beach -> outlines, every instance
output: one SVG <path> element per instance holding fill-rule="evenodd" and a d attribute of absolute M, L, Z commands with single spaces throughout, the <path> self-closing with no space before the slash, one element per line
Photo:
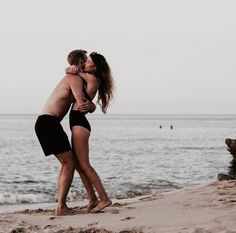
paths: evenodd
<path fill-rule="evenodd" d="M 235 136 L 233 129 L 236 124 L 236 116 L 207 116 L 169 115 L 165 116 L 157 115 L 115 115 L 109 116 L 105 119 L 101 116 L 91 116 L 90 121 L 93 129 L 90 146 L 91 162 L 98 172 L 109 196 L 114 204 L 98 214 L 85 214 L 85 208 L 87 195 L 79 177 L 76 173 L 68 195 L 68 206 L 74 209 L 75 214 L 68 216 L 54 216 L 57 194 L 57 177 L 60 166 L 53 156 L 45 158 L 33 130 L 32 131 L 37 115 L 0 115 L 0 153 L 1 157 L 0 170 L 0 233 L 10 232 L 14 233 L 21 232 L 25 233 L 36 232 L 65 232 L 72 233 L 76 232 L 97 233 L 158 232 L 171 233 L 175 232 L 186 233 L 229 233 L 236 232 L 236 186 L 235 181 L 216 181 L 218 173 L 225 173 L 235 177 L 235 161 L 229 153 L 224 142 L 225 138 Z M 66 119 L 63 126 L 70 136 Z M 170 125 L 175 126 L 171 131 Z"/>
<path fill-rule="evenodd" d="M 43 208 L 38 208 L 24 209 L 24 204 L 19 211 L 10 211 L 10 213 L 0 213 L 0 232 L 66 232 L 70 233 L 79 232 L 83 233 L 96 232 L 101 232 L 105 233 L 110 232 L 124 233 L 131 232 L 149 232 L 172 233 L 176 232 L 191 233 L 231 233 L 236 232 L 236 180 L 230 180 L 228 181 L 215 181 L 205 182 L 201 184 L 183 188 L 176 190 L 153 195 L 141 196 L 133 198 L 123 199 L 113 199 L 113 205 L 105 209 L 102 213 L 92 214 L 87 214 L 82 206 L 86 203 L 69 203 L 69 207 L 73 207 L 75 214 L 68 216 L 54 216 L 54 207 L 47 208 L 44 204 Z"/>

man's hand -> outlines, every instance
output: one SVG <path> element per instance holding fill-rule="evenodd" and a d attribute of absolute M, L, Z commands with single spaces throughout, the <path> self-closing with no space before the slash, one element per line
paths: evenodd
<path fill-rule="evenodd" d="M 96 109 L 96 105 L 92 102 L 91 102 L 84 97 L 82 98 L 86 101 L 85 102 L 79 105 L 78 110 L 83 113 L 87 114 L 88 112 L 91 113 L 95 111 Z"/>
<path fill-rule="evenodd" d="M 77 75 L 79 73 L 80 69 L 80 67 L 73 65 L 71 66 L 66 68 L 65 70 L 66 74 L 72 74 Z"/>

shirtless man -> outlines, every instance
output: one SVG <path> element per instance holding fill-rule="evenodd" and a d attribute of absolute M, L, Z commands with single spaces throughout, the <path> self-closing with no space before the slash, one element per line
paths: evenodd
<path fill-rule="evenodd" d="M 36 134 L 38 138 L 45 155 L 46 156 L 54 154 L 61 164 L 61 167 L 58 178 L 58 201 L 56 209 L 56 215 L 63 215 L 71 213 L 70 209 L 66 206 L 66 199 L 73 177 L 74 171 L 74 167 L 73 156 L 71 146 L 67 136 L 62 127 L 60 123 L 63 118 L 67 113 L 72 103 L 76 101 L 80 103 L 83 98 L 80 91 L 78 87 L 76 87 L 80 85 L 80 81 L 78 78 L 78 83 L 74 82 L 70 82 L 67 74 L 57 85 L 51 94 L 44 107 L 36 122 L 35 127 Z M 79 64 L 81 67 L 86 60 L 86 51 L 80 49 L 81 57 L 79 61 Z M 87 104 L 91 112 L 95 110 L 95 105 L 91 104 L 90 105 L 88 101 L 81 105 L 85 106 Z"/>

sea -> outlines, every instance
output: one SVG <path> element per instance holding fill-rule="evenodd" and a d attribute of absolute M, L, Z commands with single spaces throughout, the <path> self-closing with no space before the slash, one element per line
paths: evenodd
<path fill-rule="evenodd" d="M 105 187 L 106 191 L 111 198 L 125 198 L 143 195 L 150 195 L 177 189 L 209 181 L 217 180 L 217 173 L 235 173 L 232 164 L 232 155 L 230 155 L 224 142 L 225 138 L 236 138 L 236 115 L 137 115 L 89 114 L 88 118 L 92 129 L 90 139 L 90 162 L 99 175 Z M 53 155 L 45 157 L 35 134 L 34 127 L 37 115 L 6 115 L 0 115 L 0 206 L 25 203 L 52 203 L 56 201 L 57 195 L 57 178 L 60 167 L 58 160 Z M 76 172 L 68 196 L 69 201 L 85 200 L 87 196 L 78 174 Z M 71 134 L 68 123 L 68 116 L 61 122 L 70 139 Z"/>

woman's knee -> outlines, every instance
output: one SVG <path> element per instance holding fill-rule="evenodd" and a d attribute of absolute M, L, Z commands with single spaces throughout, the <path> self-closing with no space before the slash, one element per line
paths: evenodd
<path fill-rule="evenodd" d="M 75 168 L 79 173 L 83 172 L 81 165 L 77 162 L 75 162 Z"/>
<path fill-rule="evenodd" d="M 80 169 L 84 172 L 86 173 L 87 171 L 91 170 L 91 166 L 89 162 L 85 162 L 87 163 L 81 163 L 80 165 Z"/>

